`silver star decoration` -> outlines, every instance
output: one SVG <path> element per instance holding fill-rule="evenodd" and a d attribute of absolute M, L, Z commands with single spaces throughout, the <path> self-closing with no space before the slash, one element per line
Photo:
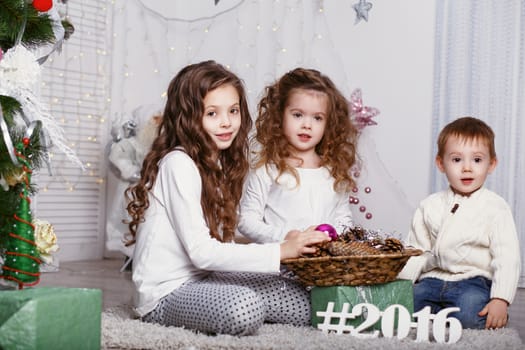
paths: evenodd
<path fill-rule="evenodd" d="M 359 3 L 354 4 L 353 7 L 356 12 L 356 24 L 362 19 L 366 21 L 368 21 L 368 11 L 373 7 L 372 3 L 368 2 L 365 0 L 360 0 Z"/>

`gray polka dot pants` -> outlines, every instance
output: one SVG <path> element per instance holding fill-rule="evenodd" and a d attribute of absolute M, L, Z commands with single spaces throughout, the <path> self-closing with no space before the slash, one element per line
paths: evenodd
<path fill-rule="evenodd" d="M 290 324 L 299 326 L 310 325 L 310 303 L 309 292 L 298 282 L 278 275 L 251 273 L 234 273 L 214 272 L 204 279 L 187 283 L 177 289 L 162 299 L 154 310 L 143 317 L 143 321 L 162 324 L 168 326 L 184 327 L 205 333 L 218 334 L 245 335 L 253 334 L 264 322 Z"/>

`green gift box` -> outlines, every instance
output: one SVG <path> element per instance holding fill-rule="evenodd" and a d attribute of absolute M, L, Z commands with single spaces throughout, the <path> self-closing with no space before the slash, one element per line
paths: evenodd
<path fill-rule="evenodd" d="M 101 343 L 102 290 L 96 289 L 37 287 L 18 290 L 0 291 L 0 349 L 69 349 L 100 349 Z"/>
<path fill-rule="evenodd" d="M 346 286 L 314 287 L 311 291 L 311 320 L 314 327 L 324 322 L 324 317 L 316 315 L 318 311 L 326 311 L 329 302 L 333 302 L 334 306 L 333 310 L 337 312 L 341 312 L 344 303 L 350 303 L 349 310 L 351 311 L 353 306 L 361 303 L 374 304 L 381 312 L 391 305 L 398 304 L 404 306 L 412 316 L 413 310 L 413 296 L 412 281 L 399 279 L 394 281 L 382 284 L 359 286 Z M 346 319 L 346 324 L 355 327 L 361 325 L 365 319 L 364 315 Z M 370 329 L 377 330 L 381 330 L 381 322 L 376 322 Z M 339 319 L 335 317 L 331 319 L 330 325 L 339 323 Z M 394 324 L 397 328 L 397 319 Z"/>

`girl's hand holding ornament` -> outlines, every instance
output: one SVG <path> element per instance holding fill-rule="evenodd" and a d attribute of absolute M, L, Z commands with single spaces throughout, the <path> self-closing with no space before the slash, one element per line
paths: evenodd
<path fill-rule="evenodd" d="M 337 240 L 338 236 L 338 234 L 335 228 L 329 224 L 320 224 L 314 229 L 325 233 L 329 236 L 332 241 Z"/>

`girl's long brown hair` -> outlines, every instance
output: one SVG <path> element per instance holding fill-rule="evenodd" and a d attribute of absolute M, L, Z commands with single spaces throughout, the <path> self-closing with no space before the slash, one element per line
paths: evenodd
<path fill-rule="evenodd" d="M 313 90 L 324 93 L 327 97 L 328 103 L 327 112 L 328 118 L 323 138 L 316 147 L 316 151 L 321 159 L 321 165 L 327 167 L 334 179 L 334 191 L 348 191 L 356 185 L 350 170 L 357 160 L 356 149 L 358 132 L 351 122 L 349 114 L 348 102 L 328 77 L 313 69 L 297 68 L 285 74 L 273 84 L 266 87 L 265 93 L 258 106 L 258 117 L 256 121 L 256 133 L 252 141 L 253 145 L 259 149 L 256 153 L 255 162 L 256 167 L 273 164 L 277 167 L 279 176 L 285 172 L 292 173 L 299 184 L 299 178 L 296 170 L 286 162 L 287 158 L 293 157 L 289 144 L 283 132 L 283 120 L 284 112 L 290 96 L 298 89 Z"/>
<path fill-rule="evenodd" d="M 154 186 L 158 173 L 160 160 L 177 147 L 182 147 L 198 167 L 202 182 L 201 206 L 212 237 L 222 241 L 232 241 L 237 220 L 237 208 L 242 192 L 243 181 L 249 169 L 248 156 L 248 134 L 252 126 L 252 122 L 242 81 L 233 73 L 214 61 L 206 61 L 187 66 L 180 71 L 170 83 L 167 94 L 168 97 L 158 135 L 144 161 L 141 171 L 140 181 L 126 190 L 128 202 L 127 210 L 130 216 L 129 227 L 131 237 L 127 244 L 132 244 L 135 240 L 138 227 L 144 220 L 144 215 L 150 204 L 148 194 Z M 204 99 L 207 93 L 226 84 L 233 85 L 239 94 L 241 114 L 241 127 L 231 146 L 227 149 L 219 151 L 216 145 L 203 128 L 202 120 L 204 113 Z M 213 156 L 219 154 L 218 160 Z"/>

